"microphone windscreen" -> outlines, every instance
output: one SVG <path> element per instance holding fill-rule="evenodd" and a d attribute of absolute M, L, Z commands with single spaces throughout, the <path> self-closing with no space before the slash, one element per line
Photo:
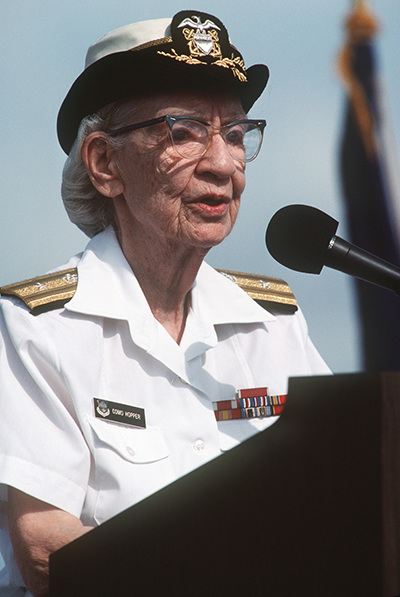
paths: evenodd
<path fill-rule="evenodd" d="M 283 265 L 297 271 L 309 273 L 319 274 L 325 262 L 328 246 L 338 227 L 338 222 L 330 216 L 318 209 L 307 205 L 290 205 L 284 207 L 275 213 L 267 227 L 266 236 L 266 243 L 268 250 L 274 259 Z"/>

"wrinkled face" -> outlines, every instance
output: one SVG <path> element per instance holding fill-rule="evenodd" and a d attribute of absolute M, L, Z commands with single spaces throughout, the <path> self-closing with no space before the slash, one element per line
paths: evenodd
<path fill-rule="evenodd" d="M 241 197 L 245 184 L 245 165 L 231 156 L 221 135 L 215 134 L 207 151 L 201 158 L 187 159 L 177 154 L 169 139 L 167 124 L 163 123 L 128 133 L 122 149 L 118 150 L 117 158 L 118 170 L 123 189 L 122 195 L 114 201 L 122 241 L 126 241 L 129 234 L 136 241 L 145 234 L 147 238 L 206 252 L 213 246 L 219 244 L 231 231 L 237 216 Z M 241 104 L 238 99 L 223 95 L 163 94 L 150 99 L 142 105 L 139 112 L 126 125 L 151 119 L 167 114 L 177 116 L 184 115 L 202 119 L 217 128 L 245 117 Z"/>

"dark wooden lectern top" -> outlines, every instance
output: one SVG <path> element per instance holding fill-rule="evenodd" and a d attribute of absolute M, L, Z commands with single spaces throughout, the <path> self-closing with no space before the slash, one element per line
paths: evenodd
<path fill-rule="evenodd" d="M 50 563 L 51 597 L 148 597 L 164 595 L 178 597 L 214 596 L 321 597 L 394 597 L 400 595 L 400 373 L 354 374 L 309 378 L 290 379 L 288 400 L 283 415 L 275 425 L 139 503 L 53 554 Z"/>

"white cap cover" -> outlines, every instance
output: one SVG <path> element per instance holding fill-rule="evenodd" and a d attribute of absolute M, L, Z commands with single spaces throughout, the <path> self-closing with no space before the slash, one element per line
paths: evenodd
<path fill-rule="evenodd" d="M 86 68 L 98 60 L 110 54 L 118 52 L 127 51 L 154 40 L 169 37 L 171 33 L 170 25 L 171 23 L 171 18 L 166 18 L 162 19 L 150 20 L 128 25 L 115 30 L 107 34 L 92 44 L 89 48 L 86 56 L 85 67 Z"/>

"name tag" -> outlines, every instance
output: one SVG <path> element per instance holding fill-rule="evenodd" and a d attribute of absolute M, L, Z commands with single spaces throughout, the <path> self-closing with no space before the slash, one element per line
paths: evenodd
<path fill-rule="evenodd" d="M 95 415 L 98 418 L 136 427 L 146 428 L 145 415 L 145 411 L 141 408 L 103 400 L 104 399 L 93 398 Z"/>

